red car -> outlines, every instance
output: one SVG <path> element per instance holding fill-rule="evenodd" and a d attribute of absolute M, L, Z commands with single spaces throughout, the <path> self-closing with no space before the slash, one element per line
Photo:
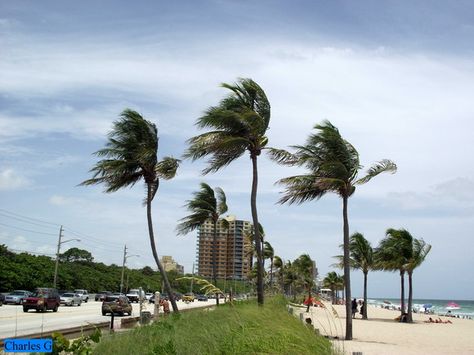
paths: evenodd
<path fill-rule="evenodd" d="M 60 304 L 60 297 L 57 290 L 52 288 L 37 288 L 33 294 L 23 300 L 23 311 L 27 313 L 30 309 L 34 309 L 38 312 L 44 312 L 48 310 L 53 310 L 53 312 L 57 312 Z"/>

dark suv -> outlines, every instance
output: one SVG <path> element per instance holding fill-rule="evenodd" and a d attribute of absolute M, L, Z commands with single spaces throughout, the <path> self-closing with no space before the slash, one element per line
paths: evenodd
<path fill-rule="evenodd" d="M 23 300 L 23 311 L 27 313 L 29 309 L 34 309 L 38 312 L 44 312 L 47 310 L 52 310 L 56 313 L 60 304 L 60 297 L 57 290 L 52 288 L 37 288 L 33 294 Z"/>
<path fill-rule="evenodd" d="M 111 313 L 118 314 L 123 316 L 125 312 L 129 314 L 127 315 L 132 315 L 132 306 L 129 301 L 129 300 L 125 295 L 115 296 L 111 295 L 106 297 L 102 304 L 102 315 L 106 315 L 107 313 Z"/>

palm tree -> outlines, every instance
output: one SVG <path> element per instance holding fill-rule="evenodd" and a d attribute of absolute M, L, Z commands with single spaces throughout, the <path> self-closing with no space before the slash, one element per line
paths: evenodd
<path fill-rule="evenodd" d="M 298 273 L 298 275 L 301 280 L 303 285 L 307 288 L 308 294 L 308 299 L 312 298 L 311 297 L 311 290 L 314 285 L 315 270 L 314 266 L 315 266 L 313 261 L 308 254 L 303 254 L 295 260 L 293 264 Z M 309 312 L 309 302 L 306 310 Z"/>
<path fill-rule="evenodd" d="M 193 199 L 186 201 L 186 208 L 191 213 L 187 216 L 181 219 L 177 227 L 177 234 L 184 235 L 198 228 L 203 225 L 206 220 L 211 220 L 213 226 L 212 271 L 214 285 L 217 285 L 217 258 L 216 254 L 217 244 L 217 225 L 220 223 L 223 228 L 228 229 L 228 221 L 220 217 L 227 212 L 228 208 L 224 191 L 218 187 L 213 190 L 208 184 L 202 182 L 200 185 L 200 190 L 193 193 Z M 216 294 L 216 303 L 219 304 L 219 298 Z"/>
<path fill-rule="evenodd" d="M 405 267 L 408 275 L 409 283 L 408 313 L 408 322 L 413 322 L 412 317 L 413 290 L 412 281 L 412 277 L 414 269 L 421 265 L 430 251 L 432 246 L 428 244 L 422 239 L 417 239 L 413 238 L 412 249 L 411 255 Z M 404 232 L 408 233 L 407 231 Z"/>
<path fill-rule="evenodd" d="M 333 271 L 334 272 L 329 272 L 325 278 L 323 280 L 323 286 L 330 289 L 331 291 L 332 304 L 336 304 L 336 292 L 339 287 L 340 281 L 340 277 L 337 273 Z"/>
<path fill-rule="evenodd" d="M 269 140 L 265 135 L 270 119 L 270 105 L 265 93 L 257 83 L 250 79 L 239 79 L 236 84 L 225 84 L 221 85 L 232 92 L 216 106 L 211 107 L 197 120 L 196 125 L 202 129 L 210 129 L 210 131 L 194 137 L 188 140 L 189 146 L 183 157 L 195 160 L 209 156 L 208 166 L 203 170 L 203 174 L 215 172 L 224 167 L 243 155 L 248 151 L 252 162 L 252 168 L 253 174 L 251 196 L 251 207 L 253 226 L 259 226 L 256 203 L 258 178 L 257 159 Z M 261 244 L 256 242 L 257 262 L 257 290 L 258 304 L 263 305 L 264 301 L 263 278 L 263 258 Z M 256 227 L 255 234 L 255 241 L 260 241 L 260 231 Z"/>
<path fill-rule="evenodd" d="M 405 311 L 405 285 L 404 278 L 406 270 L 405 267 L 409 259 L 411 254 L 412 236 L 408 233 L 403 233 L 399 230 L 389 228 L 386 232 L 386 237 L 381 240 L 375 252 L 376 266 L 377 269 L 387 271 L 398 271 L 400 275 L 401 289 L 400 301 L 401 307 L 401 316 Z"/>
<path fill-rule="evenodd" d="M 274 286 L 273 285 L 273 268 L 274 250 L 270 243 L 266 241 L 264 241 L 263 253 L 264 259 L 270 259 L 270 287 Z"/>
<path fill-rule="evenodd" d="M 383 160 L 370 168 L 364 177 L 358 178 L 359 171 L 362 167 L 359 161 L 359 155 L 357 151 L 350 143 L 343 139 L 337 128 L 327 121 L 314 127 L 318 132 L 309 136 L 305 145 L 301 146 L 294 146 L 297 152 L 293 154 L 283 150 L 271 149 L 272 158 L 282 164 L 293 166 L 304 166 L 310 171 L 306 174 L 288 177 L 280 180 L 279 183 L 285 186 L 285 192 L 279 203 L 301 203 L 311 200 L 317 200 L 330 191 L 342 197 L 343 207 L 344 272 L 346 307 L 346 340 L 352 340 L 351 293 L 350 278 L 349 228 L 348 215 L 348 200 L 353 194 L 357 185 L 366 183 L 376 176 L 383 172 L 396 172 L 396 165 L 389 160 Z"/>
<path fill-rule="evenodd" d="M 284 287 L 283 284 L 283 269 L 284 265 L 283 261 L 280 257 L 275 255 L 273 259 L 273 261 L 272 265 L 276 270 L 278 281 L 278 283 L 282 290 L 282 292 Z"/>
<path fill-rule="evenodd" d="M 412 314 L 413 292 L 412 277 L 414 269 L 422 264 L 431 249 L 431 245 L 427 244 L 421 239 L 414 238 L 407 230 L 403 229 L 398 230 L 394 229 L 388 229 L 386 233 L 387 237 L 381 241 L 377 254 L 379 268 L 392 271 L 399 270 L 401 278 L 401 313 L 405 313 L 404 286 L 404 277 L 405 271 L 408 275 L 409 281 L 408 301 L 407 310 L 408 317 L 407 321 L 412 323 Z"/>
<path fill-rule="evenodd" d="M 165 288 L 169 295 L 174 312 L 178 312 L 176 302 L 172 296 L 172 291 L 167 275 L 160 262 L 156 249 L 151 212 L 151 204 L 158 190 L 160 179 L 169 180 L 175 176 L 180 161 L 171 157 L 165 157 L 159 162 L 157 156 L 159 138 L 156 125 L 145 119 L 135 111 L 126 108 L 121 114 L 119 119 L 113 123 L 113 129 L 109 134 L 109 138 L 105 148 L 99 150 L 94 154 L 101 158 L 90 171 L 94 176 L 90 179 L 83 181 L 80 185 L 86 185 L 105 184 L 105 193 L 111 193 L 125 187 L 132 187 L 143 178 L 146 188 L 146 197 L 144 203 L 147 208 L 147 215 L 149 238 L 154 259 L 163 278 Z"/>
<path fill-rule="evenodd" d="M 367 277 L 369 270 L 373 269 L 375 264 L 374 255 L 374 251 L 369 241 L 365 239 L 361 233 L 354 233 L 350 238 L 349 244 L 350 256 L 350 265 L 352 269 L 358 269 L 362 271 L 364 276 L 364 304 L 367 305 Z M 341 267 L 343 266 L 343 255 L 335 256 L 339 261 L 338 266 Z M 363 312 L 362 319 L 367 319 L 367 307 L 363 307 Z"/>

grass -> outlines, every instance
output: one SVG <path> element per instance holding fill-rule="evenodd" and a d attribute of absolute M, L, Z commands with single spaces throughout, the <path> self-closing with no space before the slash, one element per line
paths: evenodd
<path fill-rule="evenodd" d="M 212 310 L 197 310 L 170 317 L 162 321 L 124 333 L 117 333 L 106 338 L 94 349 L 94 353 L 102 355 L 113 354 L 243 354 L 332 354 L 331 344 L 327 339 L 316 335 L 313 329 L 308 328 L 293 316 L 287 313 L 285 299 L 278 297 L 266 299 L 265 307 L 258 307 L 256 302 L 245 302 L 239 303 L 234 306 L 224 305 Z"/>

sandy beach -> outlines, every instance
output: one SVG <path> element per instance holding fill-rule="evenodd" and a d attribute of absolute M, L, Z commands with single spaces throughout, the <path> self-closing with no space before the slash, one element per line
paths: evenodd
<path fill-rule="evenodd" d="M 309 313 L 305 312 L 306 308 L 295 308 L 295 315 L 304 318 L 311 317 L 313 326 L 323 335 L 339 338 L 332 341 L 335 348 L 346 354 L 358 352 L 363 355 L 408 354 L 474 354 L 474 320 L 462 319 L 447 317 L 440 317 L 443 321 L 450 320 L 452 324 L 425 323 L 430 317 L 439 318 L 435 315 L 413 314 L 414 323 L 410 324 L 397 322 L 393 319 L 398 316 L 401 312 L 373 306 L 368 306 L 368 320 L 362 320 L 360 313 L 353 321 L 353 341 L 343 341 L 345 324 L 345 311 L 344 306 L 325 303 L 326 308 L 316 307 L 311 307 Z"/>

